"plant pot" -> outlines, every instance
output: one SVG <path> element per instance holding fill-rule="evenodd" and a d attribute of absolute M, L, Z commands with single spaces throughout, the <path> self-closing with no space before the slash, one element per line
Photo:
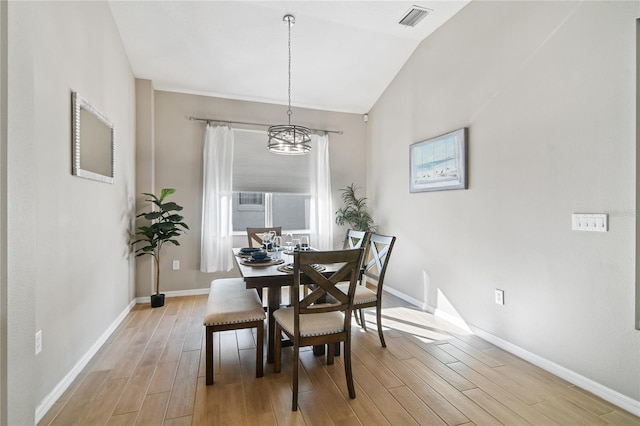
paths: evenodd
<path fill-rule="evenodd" d="M 154 294 L 150 296 L 151 300 L 151 307 L 153 308 L 160 307 L 164 306 L 165 296 L 165 294 Z"/>

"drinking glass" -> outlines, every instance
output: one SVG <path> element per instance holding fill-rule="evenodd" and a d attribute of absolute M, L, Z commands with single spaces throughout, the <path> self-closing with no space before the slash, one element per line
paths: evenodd
<path fill-rule="evenodd" d="M 293 240 L 293 235 L 290 233 L 286 233 L 283 240 L 284 244 L 284 245 L 288 250 L 292 250 Z"/>
<path fill-rule="evenodd" d="M 299 250 L 300 248 L 301 243 L 301 239 L 300 238 L 296 238 L 294 239 L 293 240 L 293 249 L 295 250 Z"/>
<path fill-rule="evenodd" d="M 309 237 L 307 236 L 302 236 L 301 239 L 301 250 L 305 250 L 303 251 L 309 250 Z"/>
<path fill-rule="evenodd" d="M 263 241 L 263 246 L 266 250 L 270 250 L 272 247 L 272 240 L 275 233 L 271 231 L 263 233 L 262 237 Z"/>
<path fill-rule="evenodd" d="M 280 249 L 282 245 L 282 237 L 280 236 L 276 236 L 273 238 L 273 242 L 274 250 L 276 250 L 276 251 Z"/>

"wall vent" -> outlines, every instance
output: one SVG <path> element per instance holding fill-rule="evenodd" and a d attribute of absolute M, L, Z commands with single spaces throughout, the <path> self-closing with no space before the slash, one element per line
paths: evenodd
<path fill-rule="evenodd" d="M 405 26 L 413 27 L 419 23 L 431 10 L 426 8 L 414 5 L 401 19 L 398 23 Z"/>

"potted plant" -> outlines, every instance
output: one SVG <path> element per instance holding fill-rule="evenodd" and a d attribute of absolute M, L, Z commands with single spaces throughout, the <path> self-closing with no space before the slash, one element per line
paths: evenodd
<path fill-rule="evenodd" d="M 377 228 L 367 210 L 366 201 L 366 197 L 357 198 L 356 192 L 358 188 L 353 183 L 340 191 L 342 191 L 342 199 L 345 205 L 336 211 L 336 224 L 341 225 L 341 226 L 347 224 L 353 229 L 359 231 L 366 231 L 375 232 Z"/>
<path fill-rule="evenodd" d="M 160 257 L 162 248 L 165 243 L 170 243 L 177 246 L 181 244 L 175 239 L 190 228 L 183 222 L 183 216 L 176 214 L 184 208 L 174 202 L 165 202 L 166 197 L 174 193 L 176 189 L 166 188 L 161 191 L 159 198 L 155 194 L 145 193 L 142 194 L 151 197 L 145 200 L 153 203 L 151 211 L 138 214 L 137 218 L 142 217 L 150 222 L 150 224 L 138 227 L 135 235 L 138 236 L 131 244 L 141 243 L 140 247 L 135 251 L 136 256 L 150 255 L 154 258 L 156 267 L 155 294 L 151 294 L 151 307 L 160 307 L 164 305 L 164 294 L 160 294 Z"/>

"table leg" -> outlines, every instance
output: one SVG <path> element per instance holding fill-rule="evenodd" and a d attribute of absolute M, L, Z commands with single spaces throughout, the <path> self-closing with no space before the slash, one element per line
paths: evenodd
<path fill-rule="evenodd" d="M 320 356 L 325 354 L 325 345 L 315 345 L 317 346 L 313 346 L 313 354 L 316 356 Z"/>
<path fill-rule="evenodd" d="M 278 309 L 281 301 L 281 287 L 269 287 L 267 291 L 268 293 L 268 340 L 267 363 L 274 363 L 275 342 L 275 338 L 282 338 L 279 336 L 275 336 L 275 321 L 273 315 L 274 311 Z"/>

